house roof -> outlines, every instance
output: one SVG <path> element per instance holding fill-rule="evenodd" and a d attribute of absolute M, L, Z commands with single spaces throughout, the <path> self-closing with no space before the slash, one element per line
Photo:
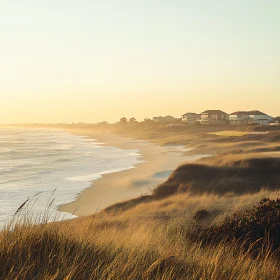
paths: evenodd
<path fill-rule="evenodd" d="M 196 113 L 189 112 L 184 114 L 181 116 L 192 115 L 197 115 L 197 113 Z"/>
<path fill-rule="evenodd" d="M 228 114 L 220 110 L 207 110 L 201 113 L 202 114 Z"/>
<path fill-rule="evenodd" d="M 260 111 L 256 110 L 253 110 L 248 112 L 250 115 L 266 115 L 266 114 Z"/>
<path fill-rule="evenodd" d="M 232 113 L 229 115 L 234 115 L 245 114 L 249 114 L 249 112 L 247 111 L 237 111 Z"/>
<path fill-rule="evenodd" d="M 230 114 L 231 115 L 245 114 L 254 115 L 268 115 L 260 111 L 256 110 L 251 110 L 253 111 L 237 111 Z"/>

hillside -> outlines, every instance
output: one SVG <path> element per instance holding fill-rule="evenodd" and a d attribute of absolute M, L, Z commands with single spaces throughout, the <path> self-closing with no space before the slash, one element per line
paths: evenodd
<path fill-rule="evenodd" d="M 35 226 L 25 226 L 17 227 L 13 232 L 3 231 L 0 235 L 0 247 L 1 279 L 175 279 L 278 279 L 280 275 L 278 259 L 273 256 L 269 250 L 265 251 L 262 256 L 254 257 L 251 251 L 236 241 L 226 243 L 224 239 L 204 245 L 198 235 L 194 238 L 197 226 L 206 227 L 223 223 L 224 219 L 249 208 L 263 197 L 278 198 L 280 191 L 263 191 L 253 194 L 246 194 L 239 196 L 229 194 L 224 196 L 212 195 L 207 194 L 201 195 L 180 194 L 166 198 L 132 207 L 124 211 L 105 211 L 91 217 L 81 218 L 68 222 Z M 196 219 L 197 211 L 206 210 L 209 214 L 206 218 Z"/>
<path fill-rule="evenodd" d="M 211 151 L 220 154 L 205 158 L 196 163 L 183 164 L 176 169 L 167 180 L 158 186 L 147 195 L 113 205 L 102 211 L 93 215 L 69 221 L 37 225 L 27 223 L 3 230 L 0 234 L 0 279 L 164 279 L 280 279 L 279 260 L 279 240 L 280 202 L 276 199 L 280 197 L 279 152 L 279 132 L 275 131 L 264 134 L 251 134 L 247 132 L 232 136 L 227 130 L 217 136 L 217 131 L 191 133 L 181 132 L 163 133 L 167 128 L 160 128 L 156 131 L 149 130 L 145 132 L 146 138 L 156 135 L 153 140 L 163 143 L 188 143 L 194 150 Z M 24 206 L 20 212 L 24 213 Z"/>

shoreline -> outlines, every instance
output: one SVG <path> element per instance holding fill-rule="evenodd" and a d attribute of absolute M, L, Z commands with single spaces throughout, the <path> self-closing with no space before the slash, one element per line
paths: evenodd
<path fill-rule="evenodd" d="M 100 143 L 104 146 L 113 146 L 125 150 L 137 150 L 141 157 L 139 158 L 140 162 L 129 169 L 102 175 L 100 179 L 90 181 L 90 185 L 77 195 L 74 201 L 62 205 L 58 207 L 59 211 L 73 214 L 76 216 L 86 216 L 91 215 L 113 204 L 138 197 L 148 193 L 159 184 L 165 181 L 176 167 L 185 162 L 192 162 L 204 156 L 205 155 L 184 155 L 188 150 L 182 146 L 175 145 L 169 146 L 162 146 L 147 141 L 124 137 L 108 133 L 99 133 L 91 131 L 86 131 L 66 130 L 67 132 L 81 136 L 85 136 Z"/>

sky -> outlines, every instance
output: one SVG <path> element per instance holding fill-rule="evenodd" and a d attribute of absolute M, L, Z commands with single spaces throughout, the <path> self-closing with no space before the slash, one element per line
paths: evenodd
<path fill-rule="evenodd" d="M 0 0 L 0 123 L 59 122 L 97 122 L 105 120 L 113 123 L 123 117 L 134 117 L 140 120 L 162 115 L 171 115 L 178 117 L 189 111 L 199 113 L 207 109 L 220 109 L 230 113 L 237 110 L 248 110 L 257 109 L 273 116 L 280 115 L 280 0 L 274 0 L 97 0 Z"/>

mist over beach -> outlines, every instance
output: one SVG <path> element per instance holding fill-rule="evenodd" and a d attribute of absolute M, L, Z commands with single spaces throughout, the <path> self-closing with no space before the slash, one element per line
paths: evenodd
<path fill-rule="evenodd" d="M 39 194 L 39 201 L 36 202 L 32 210 L 34 214 L 44 210 L 53 192 L 54 201 L 52 211 L 55 211 L 59 205 L 73 201 L 80 192 L 87 187 L 91 181 L 99 179 L 103 175 L 109 173 L 116 172 L 132 168 L 137 164 L 141 163 L 140 156 L 137 150 L 121 150 L 111 146 L 104 146 L 93 139 L 90 139 L 85 136 L 76 136 L 63 131 L 49 130 L 10 128 L 0 128 L 0 142 L 1 186 L 0 193 L 1 209 L 0 221 L 2 226 L 9 221 L 18 208 L 26 199 L 30 199 Z M 60 217 L 66 218 L 65 214 Z"/>
<path fill-rule="evenodd" d="M 210 1 L 200 0 L 134 0 L 68 0 L 50 1 L 15 0 L 0 2 L 0 271 L 0 280 L 221 280 L 280 280 L 280 35 L 280 0 L 214 0 Z"/>

